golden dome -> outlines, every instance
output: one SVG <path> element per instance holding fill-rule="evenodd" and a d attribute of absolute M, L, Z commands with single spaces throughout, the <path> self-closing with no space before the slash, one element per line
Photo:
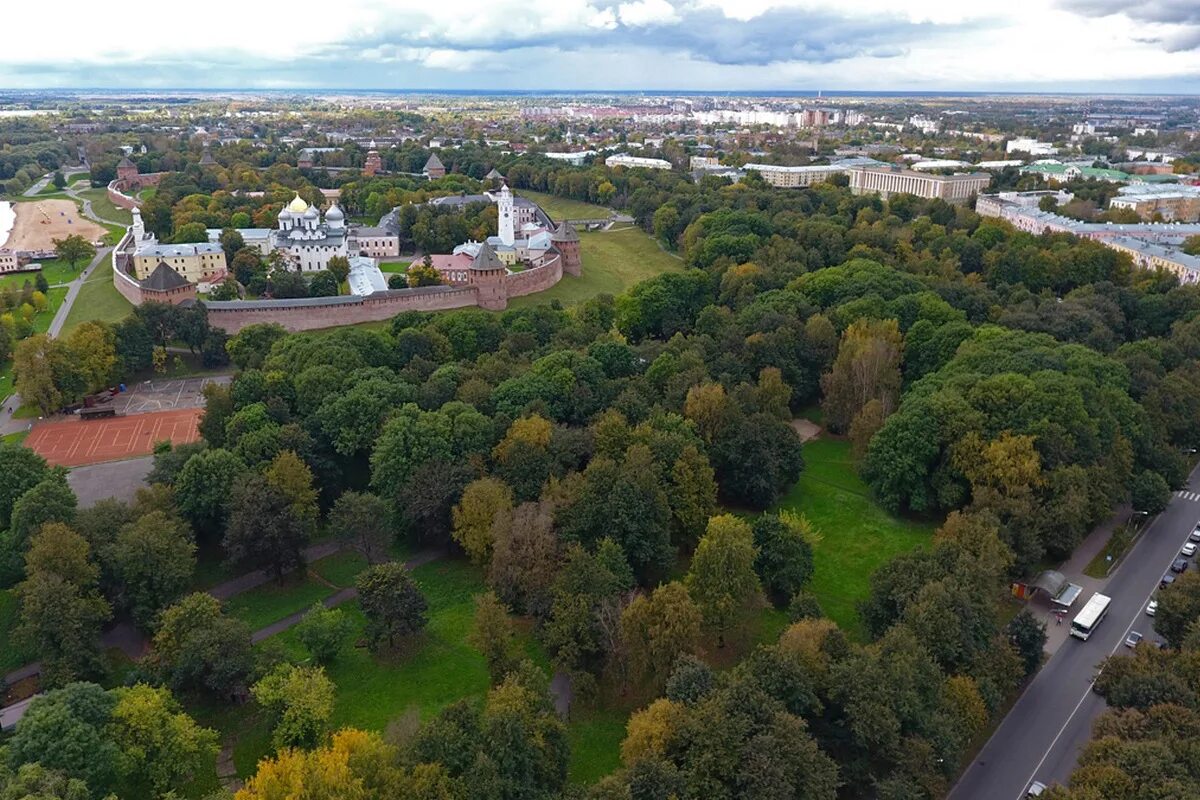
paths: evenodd
<path fill-rule="evenodd" d="M 297 194 L 287 207 L 290 212 L 302 214 L 308 210 L 308 204 Z"/>

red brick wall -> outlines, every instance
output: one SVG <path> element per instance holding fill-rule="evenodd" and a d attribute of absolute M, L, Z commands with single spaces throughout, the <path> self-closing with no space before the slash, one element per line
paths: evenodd
<path fill-rule="evenodd" d="M 276 322 L 289 331 L 304 331 L 372 321 L 384 321 L 405 310 L 435 311 L 477 305 L 477 288 L 472 286 L 458 288 L 447 287 L 436 291 L 425 290 L 402 290 L 374 295 L 354 301 L 333 305 L 302 305 L 255 308 L 233 301 L 222 303 L 207 303 L 209 323 L 233 335 L 250 324 Z"/>
<path fill-rule="evenodd" d="M 505 276 L 505 286 L 507 297 L 516 297 L 526 295 L 545 290 L 557 284 L 562 277 L 562 258 L 556 258 L 541 267 L 535 267 Z"/>

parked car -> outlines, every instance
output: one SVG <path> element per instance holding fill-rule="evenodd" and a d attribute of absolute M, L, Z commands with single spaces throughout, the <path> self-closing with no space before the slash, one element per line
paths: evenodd
<path fill-rule="evenodd" d="M 1047 787 L 1046 785 L 1039 781 L 1033 781 L 1030 785 L 1025 796 L 1027 798 L 1039 797 L 1046 791 Z"/>
<path fill-rule="evenodd" d="M 1136 647 L 1139 642 L 1144 638 L 1142 633 L 1135 631 L 1131 631 L 1124 642 L 1125 646 L 1132 648 Z"/>
<path fill-rule="evenodd" d="M 1149 616 L 1155 616 L 1157 610 L 1158 604 L 1157 600 L 1151 600 L 1145 609 L 1145 613 Z"/>
<path fill-rule="evenodd" d="M 1197 551 L 1197 545 L 1190 542 L 1184 545 L 1181 549 L 1181 555 L 1189 558 L 1195 555 Z"/>
<path fill-rule="evenodd" d="M 1189 536 L 1189 542 L 1195 542 L 1200 543 L 1200 525 L 1196 525 L 1198 526 L 1193 530 Z"/>
<path fill-rule="evenodd" d="M 1170 573 L 1166 573 L 1160 581 L 1160 586 L 1164 588 L 1174 583 L 1176 579 L 1176 576 Z"/>
<path fill-rule="evenodd" d="M 1176 573 L 1181 573 L 1187 570 L 1189 562 L 1183 558 L 1177 558 L 1171 566 L 1171 570 Z"/>

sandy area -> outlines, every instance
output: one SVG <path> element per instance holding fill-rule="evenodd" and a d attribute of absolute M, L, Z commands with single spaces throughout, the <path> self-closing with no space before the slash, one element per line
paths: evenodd
<path fill-rule="evenodd" d="M 98 241 L 107 233 L 106 229 L 81 215 L 74 201 L 62 199 L 47 199 L 14 203 L 16 220 L 4 247 L 15 250 L 53 250 L 55 238 L 61 239 L 73 234 L 81 235 L 90 242 Z"/>
<path fill-rule="evenodd" d="M 796 418 L 791 421 L 791 425 L 799 435 L 802 442 L 807 441 L 819 435 L 821 431 L 821 427 L 806 419 L 800 418 Z"/>

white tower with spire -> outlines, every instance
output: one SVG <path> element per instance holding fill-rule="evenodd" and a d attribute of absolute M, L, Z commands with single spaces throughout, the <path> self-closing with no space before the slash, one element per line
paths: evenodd
<path fill-rule="evenodd" d="M 504 245 L 511 247 L 514 243 L 515 239 L 513 205 L 513 196 L 506 183 L 500 190 L 498 202 L 498 222 L 499 238 Z"/>
<path fill-rule="evenodd" d="M 131 209 L 132 219 L 131 231 L 134 242 L 139 244 L 145 237 L 145 229 L 139 208 L 135 206 Z"/>

